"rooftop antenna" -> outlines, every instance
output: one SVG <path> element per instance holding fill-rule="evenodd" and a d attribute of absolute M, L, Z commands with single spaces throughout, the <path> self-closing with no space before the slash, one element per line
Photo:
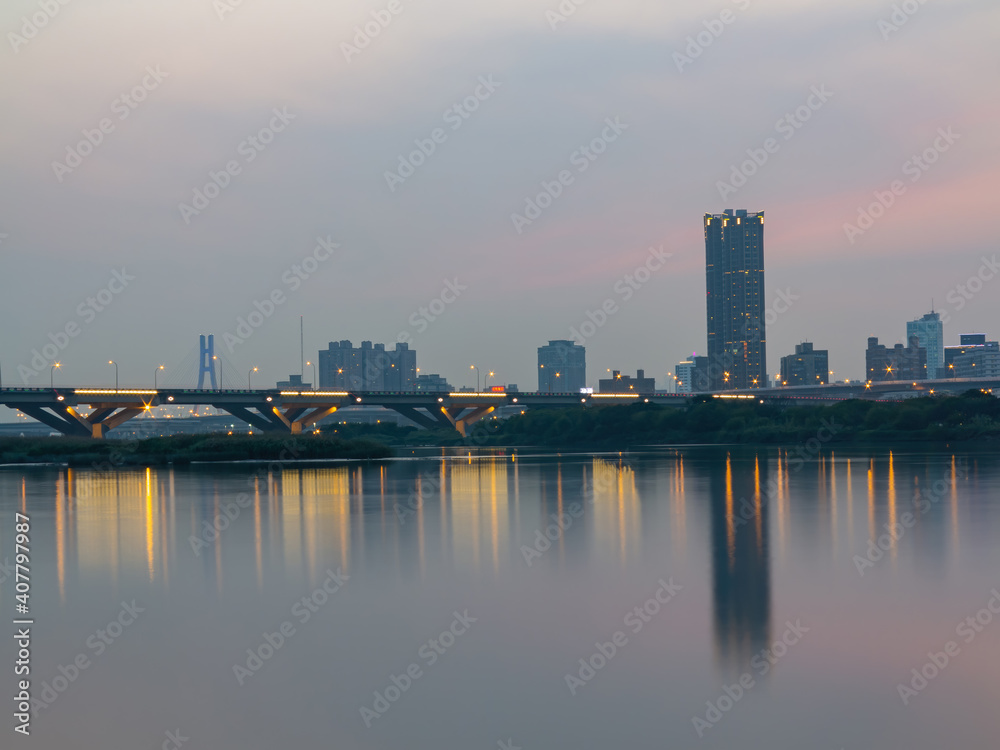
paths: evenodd
<path fill-rule="evenodd" d="M 304 323 L 303 316 L 300 315 L 300 378 L 304 378 Z"/>

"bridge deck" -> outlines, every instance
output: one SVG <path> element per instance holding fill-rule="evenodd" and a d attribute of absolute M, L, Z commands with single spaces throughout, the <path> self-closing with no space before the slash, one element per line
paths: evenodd
<path fill-rule="evenodd" d="M 118 389 L 82 388 L 0 388 L 0 405 L 15 409 L 65 434 L 98 437 L 138 415 L 160 406 L 209 406 L 225 411 L 261 430 L 298 433 L 348 405 L 382 406 L 393 410 L 425 427 L 451 427 L 464 434 L 469 426 L 502 406 L 545 407 L 595 406 L 611 404 L 648 403 L 682 406 L 694 398 L 695 394 L 639 393 L 608 394 L 515 392 L 355 392 L 331 390 L 287 390 Z M 947 380 L 794 387 L 708 394 L 721 399 L 751 399 L 783 403 L 813 401 L 833 402 L 857 398 L 907 397 L 962 392 L 972 389 L 1000 393 L 1000 379 L 955 380 Z M 92 409 L 88 415 L 77 412 L 78 406 Z"/>

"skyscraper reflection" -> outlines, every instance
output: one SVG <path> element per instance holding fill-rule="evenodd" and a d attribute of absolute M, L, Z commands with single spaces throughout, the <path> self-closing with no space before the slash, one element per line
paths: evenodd
<path fill-rule="evenodd" d="M 765 453 L 755 454 L 733 452 L 726 455 L 724 471 L 713 470 L 713 464 L 704 465 L 707 470 L 711 515 L 710 530 L 712 565 L 714 631 L 717 656 L 724 668 L 733 672 L 746 671 L 752 657 L 768 645 L 771 633 L 771 596 L 769 548 L 769 508 L 762 488 L 767 486 L 769 460 Z"/>

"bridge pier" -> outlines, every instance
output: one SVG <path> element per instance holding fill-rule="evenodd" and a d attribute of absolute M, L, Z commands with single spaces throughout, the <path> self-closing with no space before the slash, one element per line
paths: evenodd
<path fill-rule="evenodd" d="M 142 413 L 146 409 L 137 407 L 126 407 L 119 410 L 119 406 L 97 405 L 88 416 L 81 415 L 73 407 L 17 405 L 15 408 L 66 436 L 75 437 L 90 437 L 98 439 L 104 438 L 107 432 Z"/>
<path fill-rule="evenodd" d="M 336 412 L 341 407 L 337 405 L 314 407 L 303 407 L 297 406 L 289 407 L 283 412 L 276 406 L 263 405 L 253 407 L 258 413 L 251 412 L 248 408 L 240 406 L 213 404 L 214 408 L 222 410 L 264 432 L 280 433 L 298 435 L 318 422 Z"/>
<path fill-rule="evenodd" d="M 467 407 L 453 407 L 449 409 L 442 407 L 441 411 L 448 419 L 451 424 L 463 437 L 467 437 L 467 430 L 469 426 L 480 420 L 487 415 L 495 411 L 496 406 L 480 406 L 472 408 L 466 415 L 460 416 L 463 412 L 467 411 Z"/>

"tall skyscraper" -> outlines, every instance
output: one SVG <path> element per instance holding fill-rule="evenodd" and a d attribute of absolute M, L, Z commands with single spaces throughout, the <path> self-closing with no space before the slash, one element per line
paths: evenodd
<path fill-rule="evenodd" d="M 546 393 L 579 393 L 586 385 L 586 371 L 585 348 L 569 340 L 552 340 L 545 346 L 538 348 L 538 391 Z"/>
<path fill-rule="evenodd" d="M 920 346 L 927 350 L 927 378 L 932 379 L 938 377 L 938 372 L 944 365 L 944 348 L 943 325 L 940 314 L 932 311 L 921 318 L 907 323 L 907 342 L 913 337 L 917 337 Z"/>
<path fill-rule="evenodd" d="M 768 386 L 766 370 L 766 335 L 764 317 L 764 295 L 765 291 L 763 230 L 764 212 L 750 214 L 745 210 L 728 209 L 722 214 L 704 216 L 706 256 L 708 354 L 711 390 L 763 388 Z"/>

